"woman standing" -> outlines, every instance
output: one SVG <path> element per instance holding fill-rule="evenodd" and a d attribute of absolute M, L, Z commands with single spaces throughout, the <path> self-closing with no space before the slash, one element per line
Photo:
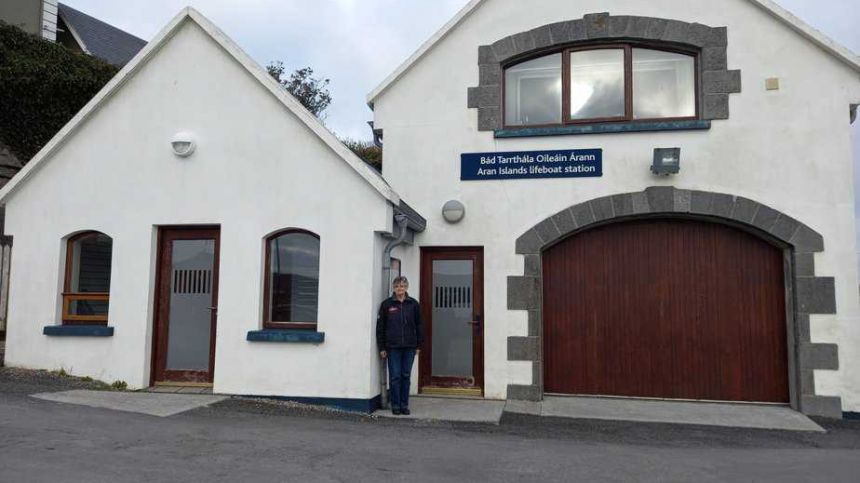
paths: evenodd
<path fill-rule="evenodd" d="M 407 294 L 409 283 L 406 277 L 399 276 L 393 280 L 393 295 L 381 303 L 378 315 L 376 331 L 378 348 L 383 359 L 387 359 L 388 367 L 391 409 L 393 414 L 409 415 L 409 394 L 411 383 L 411 374 L 413 363 L 423 341 L 421 313 L 419 302 Z"/>

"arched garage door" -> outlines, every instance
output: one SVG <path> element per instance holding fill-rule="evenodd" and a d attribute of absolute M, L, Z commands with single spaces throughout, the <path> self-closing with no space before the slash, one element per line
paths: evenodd
<path fill-rule="evenodd" d="M 545 393 L 557 393 L 735 401 L 784 402 L 789 400 L 783 254 L 781 250 L 748 233 L 724 225 L 690 220 L 644 220 L 606 225 L 577 234 L 548 249 L 543 256 Z"/>

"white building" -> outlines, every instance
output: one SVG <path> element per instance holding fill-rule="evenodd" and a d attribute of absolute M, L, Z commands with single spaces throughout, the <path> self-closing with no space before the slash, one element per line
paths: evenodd
<path fill-rule="evenodd" d="M 655 1 L 474 0 L 370 95 L 375 128 L 385 143 L 384 180 L 360 162 L 219 31 L 192 9 L 182 13 L 0 193 L 7 206 L 7 231 L 14 239 L 7 364 L 35 368 L 55 368 L 141 387 L 165 382 L 213 381 L 215 392 L 306 399 L 371 410 L 379 401 L 379 363 L 373 338 L 374 310 L 385 290 L 383 262 L 402 221 L 407 243 L 392 252 L 424 307 L 427 340 L 414 377 L 415 391 L 531 401 L 556 393 L 789 404 L 805 414 L 837 417 L 860 410 L 860 316 L 855 263 L 850 115 L 860 100 L 859 59 L 767 0 Z M 462 221 L 445 221 L 442 208 L 450 200 L 466 210 Z"/>

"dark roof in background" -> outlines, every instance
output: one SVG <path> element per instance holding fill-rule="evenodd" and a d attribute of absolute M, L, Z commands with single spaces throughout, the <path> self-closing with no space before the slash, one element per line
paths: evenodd
<path fill-rule="evenodd" d="M 58 5 L 59 16 L 77 35 L 85 45 L 83 47 L 91 54 L 117 66 L 123 66 L 129 61 L 146 45 L 146 41 L 61 3 Z"/>

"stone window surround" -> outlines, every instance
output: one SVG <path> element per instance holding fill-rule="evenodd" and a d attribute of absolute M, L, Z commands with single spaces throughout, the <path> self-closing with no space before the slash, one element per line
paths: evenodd
<path fill-rule="evenodd" d="M 566 21 L 550 24 L 503 38 L 490 45 L 480 46 L 478 54 L 479 72 L 479 85 L 468 89 L 468 108 L 478 108 L 478 131 L 495 131 L 504 129 L 502 89 L 504 66 L 515 60 L 543 52 L 584 42 L 599 41 L 644 41 L 680 45 L 700 51 L 699 66 L 700 83 L 699 98 L 701 120 L 729 119 L 729 94 L 741 92 L 741 76 L 739 70 L 727 70 L 727 27 L 710 27 L 702 24 L 648 17 L 626 16 L 612 16 L 608 13 L 586 14 L 583 19 Z"/>
<path fill-rule="evenodd" d="M 786 309 L 789 355 L 789 379 L 791 407 L 807 415 L 842 418 L 841 398 L 817 395 L 815 389 L 814 370 L 839 370 L 837 344 L 812 343 L 810 332 L 810 314 L 836 314 L 835 278 L 816 276 L 814 254 L 824 250 L 824 241 L 821 235 L 796 219 L 753 200 L 727 194 L 662 187 L 650 187 L 642 192 L 606 196 L 574 205 L 540 222 L 516 240 L 516 253 L 524 256 L 524 275 L 507 277 L 507 309 L 528 311 L 528 335 L 508 337 L 508 361 L 532 361 L 532 385 L 508 385 L 507 399 L 537 401 L 543 399 L 542 336 L 542 296 L 541 253 L 569 236 L 600 225 L 651 217 L 700 219 L 728 225 L 745 230 L 784 250 L 786 265 Z"/>

